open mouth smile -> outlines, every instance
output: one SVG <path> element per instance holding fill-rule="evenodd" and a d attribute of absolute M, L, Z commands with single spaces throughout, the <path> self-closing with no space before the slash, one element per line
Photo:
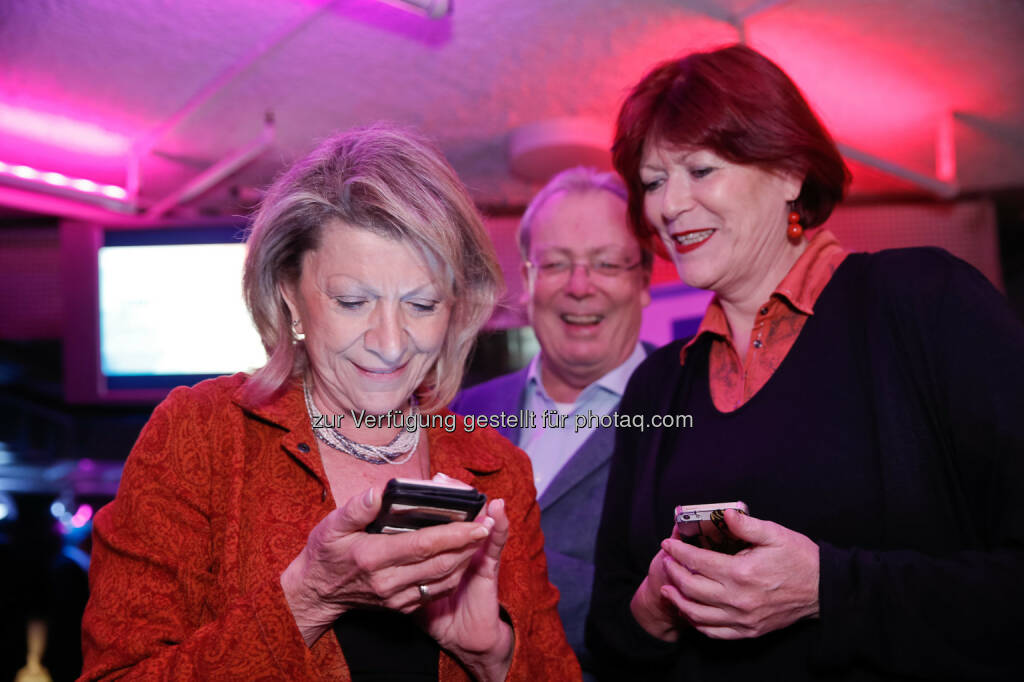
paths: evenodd
<path fill-rule="evenodd" d="M 675 233 L 670 236 L 674 244 L 677 253 L 686 253 L 695 249 L 702 245 L 712 236 L 715 231 L 714 229 L 702 229 Z"/>
<path fill-rule="evenodd" d="M 601 322 L 604 316 L 596 314 L 572 314 L 567 313 L 560 315 L 560 319 L 567 324 L 577 326 L 586 326 L 595 325 Z"/>

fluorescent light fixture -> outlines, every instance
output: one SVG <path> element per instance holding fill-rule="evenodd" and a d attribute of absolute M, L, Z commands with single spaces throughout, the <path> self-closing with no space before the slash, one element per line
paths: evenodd
<path fill-rule="evenodd" d="M 134 213 L 135 207 L 129 200 L 129 194 L 124 187 L 108 184 L 102 184 L 83 178 L 73 178 L 58 172 L 39 170 L 23 164 L 11 164 L 0 160 L 0 182 L 25 189 L 52 194 L 85 201 L 123 212 Z"/>
<path fill-rule="evenodd" d="M 450 13 L 451 8 L 451 4 L 449 0 L 381 0 L 387 4 L 438 20 Z"/>

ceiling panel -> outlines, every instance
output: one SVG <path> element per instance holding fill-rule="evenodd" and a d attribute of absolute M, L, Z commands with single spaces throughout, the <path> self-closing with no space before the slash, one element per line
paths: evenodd
<path fill-rule="evenodd" d="M 0 6 L 0 159 L 117 184 L 125 181 L 131 151 L 156 134 L 152 150 L 140 156 L 142 206 L 161 199 L 209 166 L 259 137 L 267 111 L 275 117 L 275 141 L 255 162 L 180 211 L 224 213 L 238 212 L 230 187 L 261 188 L 285 165 L 332 131 L 383 119 L 421 128 L 436 139 L 483 206 L 498 210 L 520 208 L 537 186 L 512 176 L 505 152 L 509 137 L 518 126 L 556 117 L 587 117 L 610 129 L 618 106 L 630 86 L 657 61 L 744 38 L 792 74 L 839 141 L 922 174 L 934 174 L 935 140 L 941 119 L 953 113 L 960 186 L 970 191 L 1024 185 L 1024 69 L 1019 54 L 1024 32 L 1024 4 L 1018 2 L 814 0 L 768 2 L 753 0 L 456 0 L 451 14 L 437 22 L 374 0 L 133 0 L 37 0 Z M 921 191 L 903 180 L 857 166 L 853 196 L 882 196 Z M 95 128 L 103 134 L 61 132 L 60 118 Z M 81 148 L 96 139 L 116 142 L 102 150 Z M 27 111 L 29 128 L 10 122 Z"/>

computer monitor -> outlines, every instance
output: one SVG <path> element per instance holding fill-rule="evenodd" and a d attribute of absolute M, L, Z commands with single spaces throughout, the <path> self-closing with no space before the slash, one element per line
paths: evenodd
<path fill-rule="evenodd" d="M 84 403 L 125 402 L 143 403 L 159 401 L 176 385 L 190 385 L 209 377 L 254 369 L 265 363 L 265 354 L 242 299 L 241 278 L 245 249 L 241 239 L 243 224 L 236 221 L 204 224 L 172 224 L 148 227 L 125 227 L 66 222 L 61 228 L 62 273 L 65 295 L 65 396 L 68 401 Z"/>

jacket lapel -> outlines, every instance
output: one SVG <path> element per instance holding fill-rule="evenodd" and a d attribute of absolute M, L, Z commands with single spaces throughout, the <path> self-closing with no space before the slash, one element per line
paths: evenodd
<path fill-rule="evenodd" d="M 501 459 L 480 446 L 478 439 L 472 436 L 468 438 L 462 428 L 461 417 L 457 417 L 458 426 L 453 434 L 441 429 L 427 429 L 426 434 L 430 455 L 430 477 L 439 472 L 473 486 L 477 476 L 489 474 L 499 471 L 502 467 Z M 443 417 L 451 413 L 444 408 L 437 412 Z"/>
<path fill-rule="evenodd" d="M 582 480 L 605 463 L 611 456 L 614 448 L 615 432 L 614 428 L 597 428 L 587 440 L 581 445 L 570 459 L 561 469 L 539 498 L 539 504 L 542 511 L 574 488 Z"/>
<path fill-rule="evenodd" d="M 269 401 L 260 405 L 252 405 L 244 400 L 241 387 L 233 394 L 233 401 L 243 409 L 260 420 L 282 429 L 281 447 L 322 482 L 326 482 L 326 475 L 324 471 L 312 425 L 306 409 L 301 381 L 295 380 Z"/>
<path fill-rule="evenodd" d="M 614 450 L 615 428 L 597 428 L 593 434 L 579 447 L 572 457 L 562 468 L 538 500 L 542 511 L 569 492 L 581 481 L 594 471 L 602 466 L 611 456 Z M 656 347 L 644 341 L 642 345 L 646 355 L 650 354 Z M 525 385 L 525 379 L 521 385 Z"/>
<path fill-rule="evenodd" d="M 493 380 L 481 386 L 469 388 L 461 393 L 452 404 L 451 410 L 460 415 L 479 415 L 494 416 L 503 413 L 507 415 L 518 414 L 525 402 L 525 387 L 528 376 L 529 365 L 516 372 Z M 500 425 L 496 429 L 499 433 L 514 444 L 519 444 L 519 429 Z"/>

